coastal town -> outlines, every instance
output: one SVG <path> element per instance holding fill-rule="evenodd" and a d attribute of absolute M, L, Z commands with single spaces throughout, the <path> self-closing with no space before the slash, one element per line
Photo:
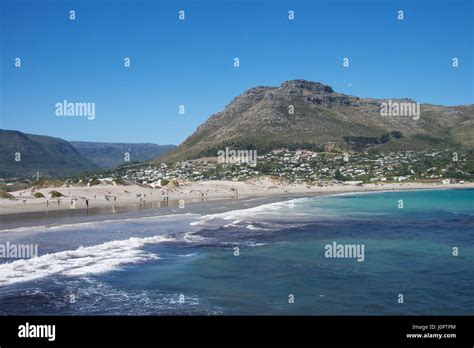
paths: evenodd
<path fill-rule="evenodd" d="M 153 186 L 164 186 L 169 182 L 178 179 L 194 181 L 207 180 L 223 180 L 242 181 L 261 176 L 273 176 L 289 182 L 350 182 L 365 183 L 374 182 L 431 181 L 441 181 L 445 183 L 471 181 L 473 173 L 473 154 L 467 153 L 460 153 L 448 150 L 428 150 L 420 152 L 408 151 L 400 151 L 383 154 L 372 154 L 368 152 L 351 153 L 314 152 L 306 150 L 300 150 L 292 151 L 283 149 L 273 151 L 264 155 L 257 156 L 257 160 L 251 162 L 234 160 L 227 163 L 221 163 L 215 158 L 207 158 L 177 162 L 173 164 L 132 164 L 119 167 L 113 171 L 104 173 L 98 177 L 82 179 L 90 181 L 100 181 L 121 182 L 126 181 Z"/>
<path fill-rule="evenodd" d="M 280 149 L 256 156 L 250 162 L 248 153 L 235 151 L 238 156 L 221 160 L 217 157 L 211 157 L 168 163 L 138 162 L 125 164 L 109 170 L 101 170 L 65 178 L 53 178 L 39 174 L 34 178 L 0 178 L 0 190 L 5 198 L 13 198 L 9 192 L 31 188 L 62 187 L 76 186 L 83 187 L 135 185 L 144 189 L 164 189 L 167 193 L 181 186 L 188 186 L 193 183 L 219 182 L 226 187 L 237 182 L 242 184 L 260 179 L 268 179 L 283 185 L 307 185 L 325 187 L 336 185 L 356 185 L 401 183 L 427 183 L 447 185 L 473 182 L 474 174 L 474 155 L 470 152 L 458 152 L 451 150 L 402 151 L 383 153 L 359 152 L 317 152 L 306 150 L 296 150 Z"/>

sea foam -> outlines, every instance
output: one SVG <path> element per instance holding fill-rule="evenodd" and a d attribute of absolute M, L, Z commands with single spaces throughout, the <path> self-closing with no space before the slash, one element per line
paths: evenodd
<path fill-rule="evenodd" d="M 4 264 L 0 264 L 0 285 L 9 285 L 21 282 L 34 280 L 56 274 L 68 276 L 75 276 L 108 272 L 118 268 L 123 265 L 159 259 L 159 255 L 143 251 L 141 248 L 147 244 L 154 244 L 172 240 L 169 236 L 153 236 L 155 237 L 137 238 L 133 237 L 125 240 L 120 240 L 110 241 L 102 244 L 54 253 L 48 254 L 33 258 L 19 260 Z"/>

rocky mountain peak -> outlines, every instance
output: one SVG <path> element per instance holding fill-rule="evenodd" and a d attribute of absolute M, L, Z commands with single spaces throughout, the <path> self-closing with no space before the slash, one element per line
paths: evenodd
<path fill-rule="evenodd" d="M 335 92 L 330 86 L 301 79 L 285 81 L 279 87 L 256 87 L 248 89 L 237 97 L 220 112 L 213 115 L 178 147 L 165 155 L 166 160 L 177 160 L 213 156 L 220 150 L 228 146 L 237 149 L 257 149 L 261 154 L 277 148 L 310 149 L 324 152 L 329 145 L 332 149 L 358 150 L 377 149 L 391 151 L 401 149 L 406 150 L 431 149 L 442 144 L 447 146 L 472 147 L 473 109 L 468 107 L 464 109 L 445 107 L 436 107 L 424 104 L 421 108 L 422 116 L 418 121 L 412 117 L 381 117 L 381 104 L 384 99 L 362 98 Z M 397 138 L 389 136 L 394 132 L 401 135 Z M 380 142 L 382 138 L 389 141 Z"/>
<path fill-rule="evenodd" d="M 334 90 L 330 86 L 322 84 L 318 82 L 314 82 L 301 79 L 292 80 L 286 81 L 281 84 L 280 89 L 295 90 L 307 90 L 318 93 L 334 93 Z"/>

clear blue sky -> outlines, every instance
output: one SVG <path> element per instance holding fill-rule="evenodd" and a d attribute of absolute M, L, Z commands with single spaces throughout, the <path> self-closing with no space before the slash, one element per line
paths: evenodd
<path fill-rule="evenodd" d="M 97 0 L 67 1 L 46 1 L 0 0 L 2 13 L 0 19 L 1 75 L 0 128 L 59 137 L 69 140 L 127 142 L 180 143 L 213 113 L 220 111 L 236 96 L 251 87 L 261 85 L 276 86 L 287 80 L 299 78 L 326 83 L 339 92 L 358 96 L 379 98 L 410 97 L 420 102 L 448 105 L 474 104 L 473 85 L 473 0 L 438 0 L 308 1 L 296 0 L 274 1 L 269 0 L 209 1 L 109 1 Z M 96 103 L 96 120 L 56 117 L 54 104 L 64 100 Z M 452 57 L 459 57 L 460 67 L 454 70 L 451 65 Z M 14 68 L 14 57 L 22 57 L 22 68 Z M 128 69 L 123 67 L 123 57 L 130 57 L 132 66 Z M 350 68 L 342 68 L 342 57 L 350 57 Z M 186 21 L 178 21 L 179 9 L 186 10 Z M 70 8 L 76 11 L 76 21 L 67 19 Z M 240 57 L 241 68 L 233 68 L 233 57 Z M 405 19 L 399 22 L 396 17 L 399 9 L 404 10 Z M 181 103 L 186 106 L 186 115 L 180 115 L 177 108 Z M 287 20 L 289 10 L 295 10 L 295 21 Z"/>

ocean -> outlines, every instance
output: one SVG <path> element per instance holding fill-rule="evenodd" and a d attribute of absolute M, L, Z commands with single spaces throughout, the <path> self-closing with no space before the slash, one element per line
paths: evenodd
<path fill-rule="evenodd" d="M 0 315 L 474 315 L 474 189 L 377 192 L 297 198 L 262 204 L 248 208 L 242 202 L 223 212 L 188 211 L 182 214 L 154 215 L 152 211 L 138 212 L 101 221 L 78 221 L 0 230 L 0 245 L 37 245 L 39 257 L 25 259 L 5 258 L 0 265 Z M 213 202 L 218 207 L 227 203 Z"/>

